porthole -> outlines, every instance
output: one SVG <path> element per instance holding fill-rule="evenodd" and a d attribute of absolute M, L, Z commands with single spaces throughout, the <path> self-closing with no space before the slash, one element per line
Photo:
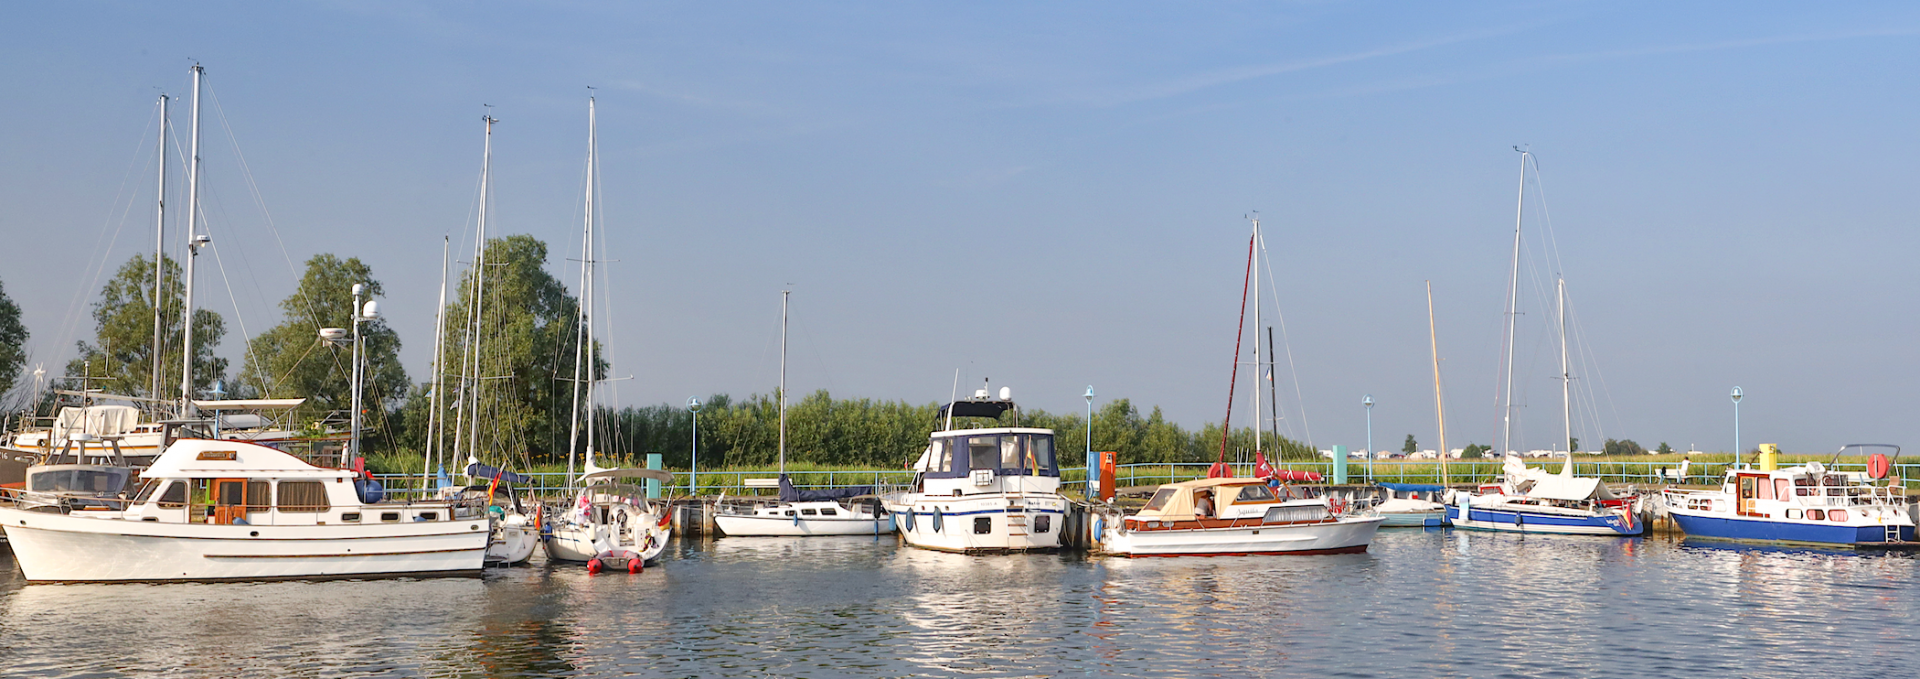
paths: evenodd
<path fill-rule="evenodd" d="M 1051 528 L 1051 516 L 1042 514 L 1036 517 L 1034 523 L 1035 533 L 1040 534 L 1045 534 L 1050 532 Z"/>
<path fill-rule="evenodd" d="M 992 534 L 992 521 L 990 517 L 978 517 L 974 518 L 973 534 Z"/>

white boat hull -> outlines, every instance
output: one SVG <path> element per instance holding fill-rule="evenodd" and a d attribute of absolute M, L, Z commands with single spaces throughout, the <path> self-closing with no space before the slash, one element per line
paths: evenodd
<path fill-rule="evenodd" d="M 7 526 L 12 549 L 27 580 L 34 582 L 144 582 L 254 580 L 465 574 L 480 572 L 490 533 L 485 519 L 377 524 L 315 525 L 302 526 L 182 524 L 86 517 L 0 508 L 0 522 Z"/>
<path fill-rule="evenodd" d="M 1060 531 L 1065 519 L 1066 500 L 1056 494 L 1014 494 L 988 493 L 955 497 L 909 495 L 889 505 L 901 534 L 909 545 L 933 550 L 964 553 L 1039 551 L 1058 549 L 1061 544 Z"/>
<path fill-rule="evenodd" d="M 582 563 L 590 561 L 606 552 L 616 550 L 630 550 L 640 554 L 644 562 L 654 563 L 664 551 L 671 532 L 670 528 L 658 526 L 649 522 L 648 526 L 637 527 L 624 536 L 615 536 L 613 527 L 564 524 L 556 525 L 545 540 L 549 560 Z"/>
<path fill-rule="evenodd" d="M 514 514 L 495 522 L 486 553 L 486 562 L 498 564 L 518 564 L 527 561 L 539 545 L 537 529 L 524 515 Z"/>
<path fill-rule="evenodd" d="M 722 533 L 728 536 L 785 537 L 827 535 L 869 535 L 894 532 L 892 517 L 829 518 L 777 517 L 716 514 L 713 519 Z"/>
<path fill-rule="evenodd" d="M 1323 523 L 1279 524 L 1253 524 L 1235 527 L 1144 530 L 1129 530 L 1116 525 L 1104 528 L 1099 549 L 1107 553 L 1128 557 L 1171 556 L 1279 555 L 1335 554 L 1365 552 L 1384 518 L 1376 517 L 1351 517 Z"/>

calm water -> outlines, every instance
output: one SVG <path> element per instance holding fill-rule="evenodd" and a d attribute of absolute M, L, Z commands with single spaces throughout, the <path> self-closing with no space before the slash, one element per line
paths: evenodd
<path fill-rule="evenodd" d="M 968 557 L 913 550 L 869 538 L 735 539 L 683 544 L 643 574 L 587 576 L 581 567 L 511 569 L 476 579 L 209 585 L 23 585 L 16 568 L 0 574 L 0 672 L 10 676 L 780 676 L 1324 676 L 1328 677 L 1593 676 L 1920 677 L 1914 622 L 1920 618 L 1919 560 L 1903 554 L 1860 554 L 1702 546 L 1661 537 L 1643 540 L 1383 530 L 1371 553 L 1347 556 L 1123 560 L 1067 555 Z"/>

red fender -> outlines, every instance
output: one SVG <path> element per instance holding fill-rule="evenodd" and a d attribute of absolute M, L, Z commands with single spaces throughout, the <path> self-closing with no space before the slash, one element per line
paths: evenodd
<path fill-rule="evenodd" d="M 634 557 L 628 561 L 628 567 L 627 569 L 630 574 L 638 574 L 644 571 L 644 563 L 642 558 L 638 557 Z"/>
<path fill-rule="evenodd" d="M 587 565 L 587 571 L 591 574 L 597 574 L 603 570 L 603 563 L 597 558 L 588 560 Z"/>

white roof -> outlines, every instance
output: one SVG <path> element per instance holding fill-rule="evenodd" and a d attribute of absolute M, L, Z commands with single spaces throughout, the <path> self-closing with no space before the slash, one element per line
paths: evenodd
<path fill-rule="evenodd" d="M 346 478 L 354 475 L 353 471 L 316 467 L 294 456 L 272 448 L 244 442 L 228 440 L 182 439 L 172 444 L 141 474 L 145 478 L 225 477 L 229 478 L 284 477 Z"/>

